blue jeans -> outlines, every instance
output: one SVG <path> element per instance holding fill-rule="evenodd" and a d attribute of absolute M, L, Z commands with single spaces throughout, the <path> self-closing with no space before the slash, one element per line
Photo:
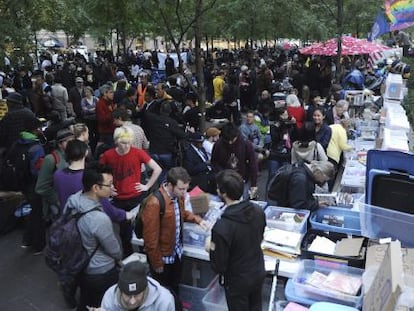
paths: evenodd
<path fill-rule="evenodd" d="M 172 154 L 170 153 L 168 154 L 151 154 L 151 158 L 155 160 L 160 166 L 162 169 L 162 171 L 158 179 L 159 184 L 163 183 L 166 179 L 166 177 L 168 170 L 176 166 L 175 160 Z"/>

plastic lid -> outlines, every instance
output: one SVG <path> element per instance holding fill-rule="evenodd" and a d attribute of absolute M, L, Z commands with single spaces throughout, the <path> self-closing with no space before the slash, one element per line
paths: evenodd
<path fill-rule="evenodd" d="M 327 302 L 316 302 L 310 307 L 309 311 L 358 311 L 358 309 L 351 307 L 333 303 Z"/>

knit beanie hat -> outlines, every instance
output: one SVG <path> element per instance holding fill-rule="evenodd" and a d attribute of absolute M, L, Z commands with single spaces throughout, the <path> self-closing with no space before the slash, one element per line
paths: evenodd
<path fill-rule="evenodd" d="M 126 264 L 121 270 L 119 275 L 118 286 L 122 293 L 129 295 L 135 295 L 140 293 L 144 291 L 148 284 L 147 277 L 147 269 L 146 265 L 138 261 L 133 261 Z"/>

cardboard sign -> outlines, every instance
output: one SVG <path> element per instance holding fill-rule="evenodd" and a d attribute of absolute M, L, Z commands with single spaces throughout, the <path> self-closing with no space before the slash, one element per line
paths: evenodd
<path fill-rule="evenodd" d="M 392 242 L 386 246 L 386 250 L 378 271 L 373 281 L 371 286 L 365 294 L 362 311 L 393 311 L 395 307 L 400 291 L 399 289 L 402 284 L 402 268 L 401 245 L 397 240 L 396 242 Z M 370 256 L 375 256 L 380 259 L 380 254 L 375 255 L 371 248 Z M 384 247 L 380 247 L 381 253 L 384 249 Z M 372 258 L 366 261 L 372 261 L 376 260 Z"/>

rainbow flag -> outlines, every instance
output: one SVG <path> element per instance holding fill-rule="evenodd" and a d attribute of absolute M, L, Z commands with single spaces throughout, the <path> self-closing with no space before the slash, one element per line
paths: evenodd
<path fill-rule="evenodd" d="M 390 30 L 392 31 L 406 28 L 414 25 L 414 0 L 385 0 L 385 14 L 390 22 Z"/>

